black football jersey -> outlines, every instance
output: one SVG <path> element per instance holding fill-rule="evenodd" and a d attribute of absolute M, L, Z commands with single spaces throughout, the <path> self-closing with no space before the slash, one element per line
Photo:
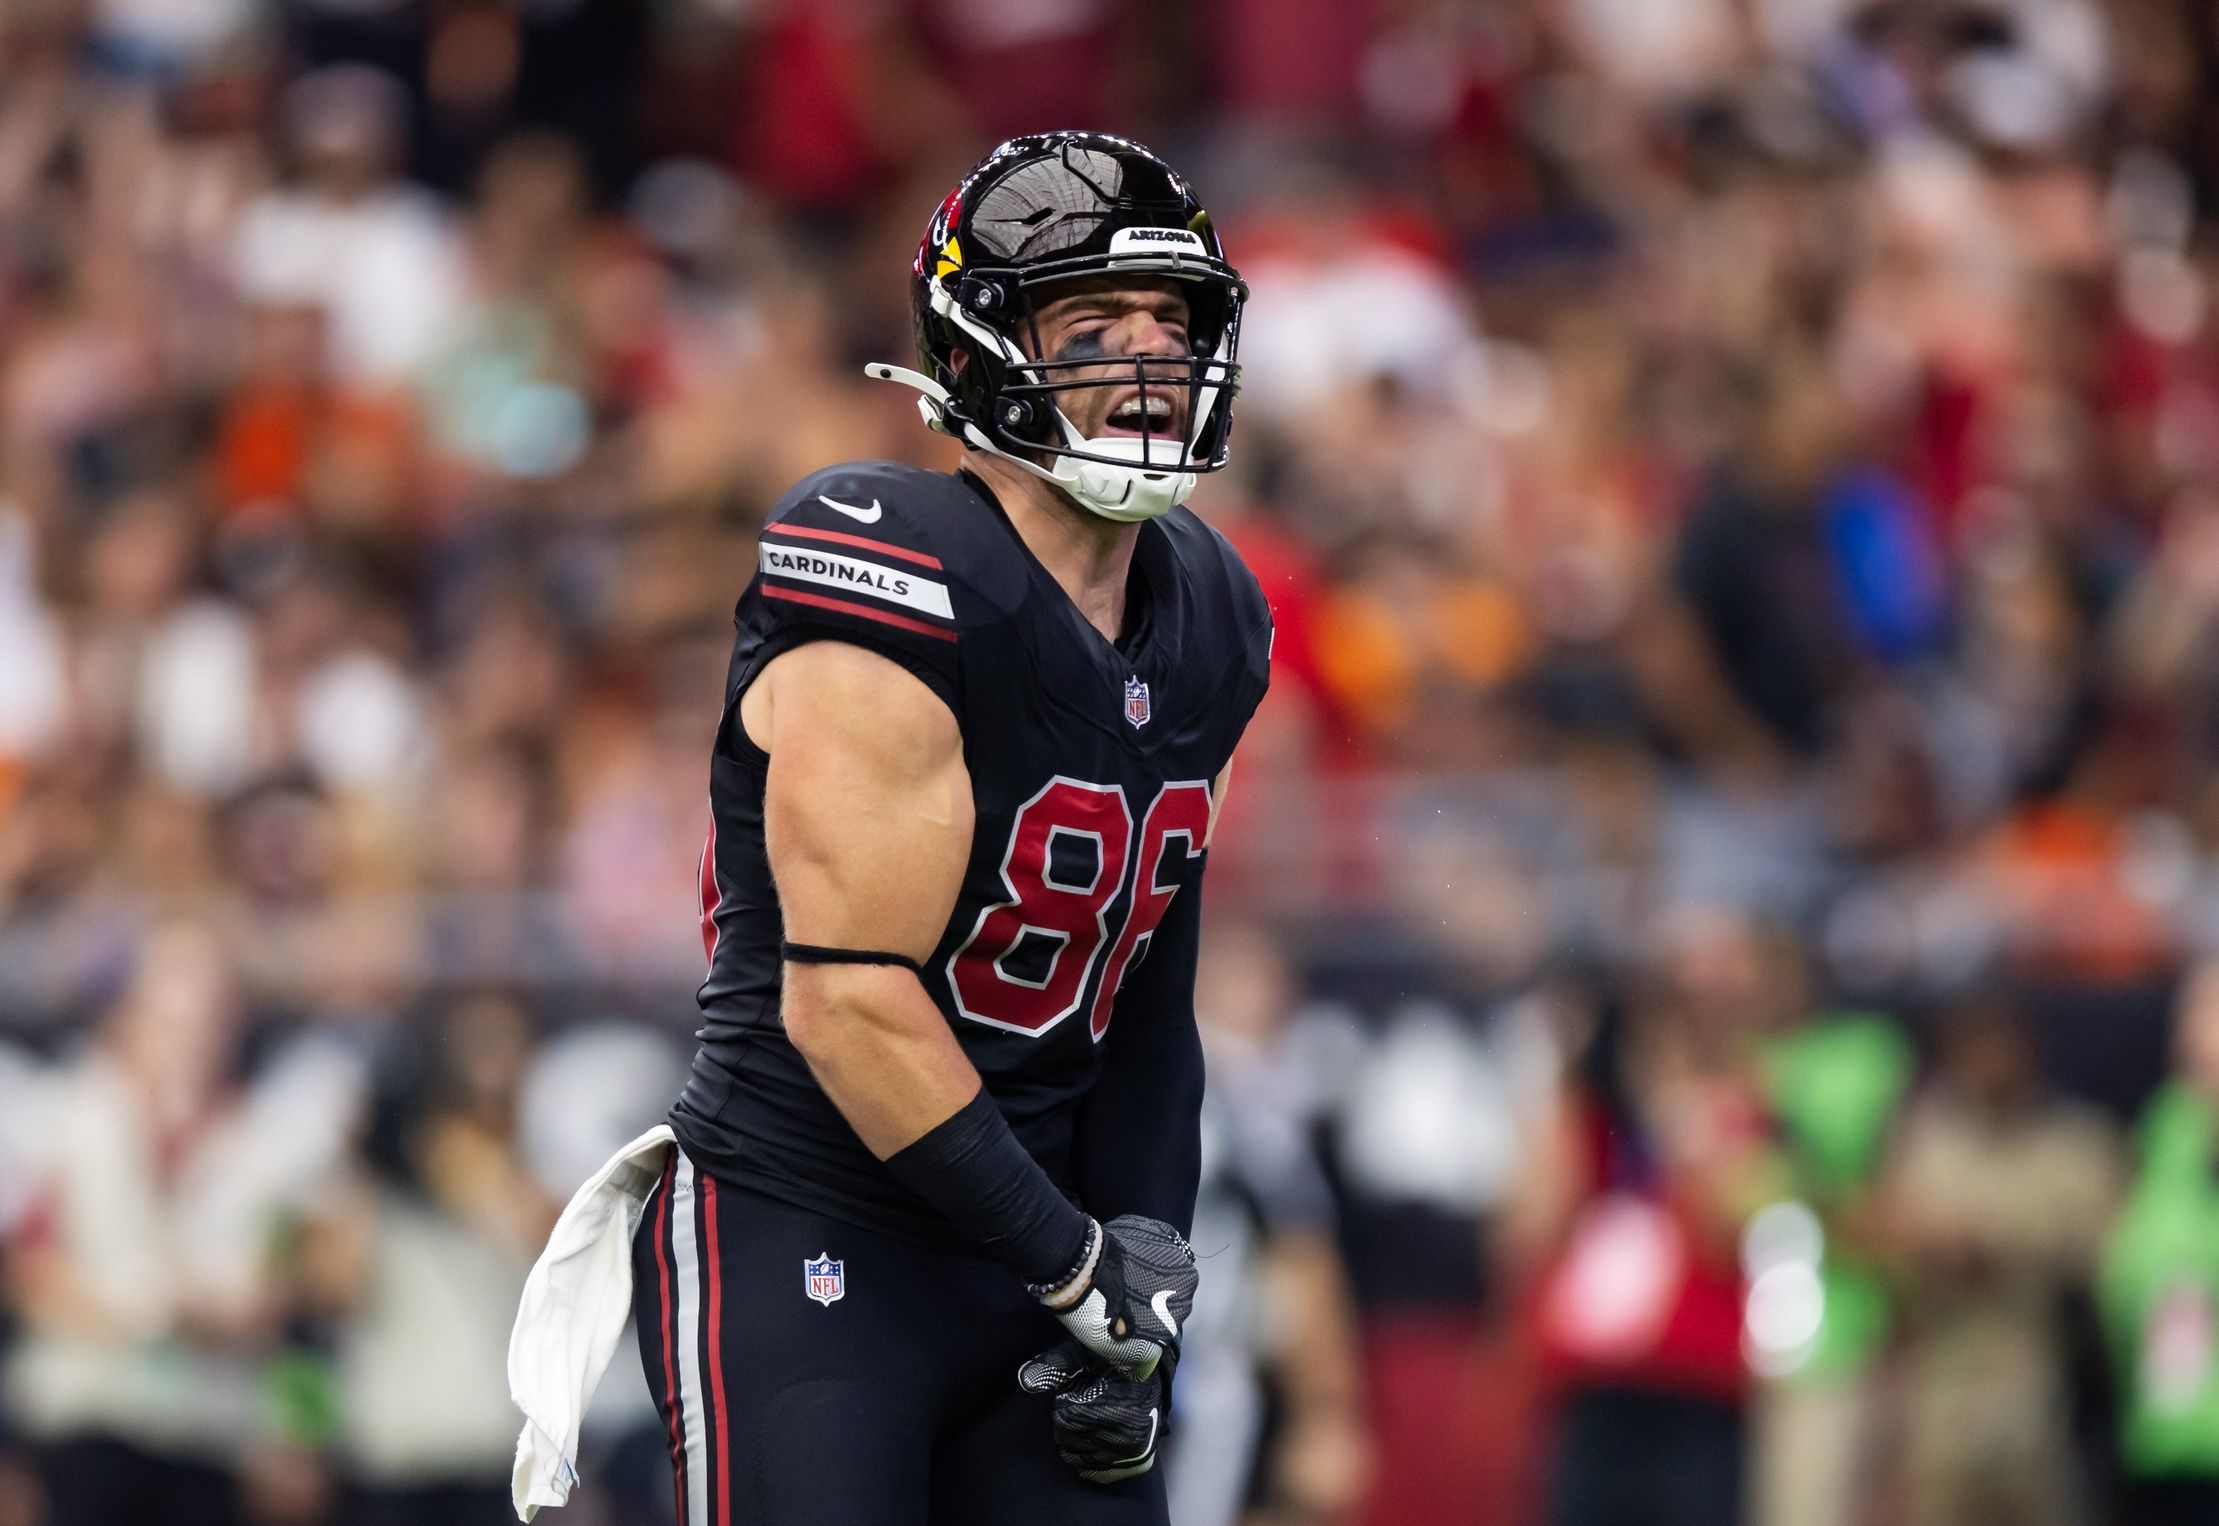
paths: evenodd
<path fill-rule="evenodd" d="M 1268 684 L 1271 619 L 1256 581 L 1224 538 L 1183 507 L 1141 526 L 1134 556 L 1124 638 L 1105 640 L 1030 552 L 980 479 L 876 461 L 832 468 L 804 480 L 774 509 L 760 540 L 757 572 L 738 604 L 736 639 L 711 771 L 712 833 L 702 861 L 702 920 L 710 972 L 700 991 L 700 1047 L 672 1122 L 692 1155 L 727 1179 L 821 1212 L 923 1239 L 948 1240 L 954 1231 L 867 1151 L 784 1035 L 780 1014 L 782 917 L 764 846 L 765 755 L 748 739 L 736 713 L 747 684 L 779 653 L 814 639 L 853 641 L 898 661 L 944 700 L 959 721 L 976 810 L 973 843 L 959 899 L 921 978 L 1019 1139 L 1067 1191 L 1077 1108 L 1117 1035 L 1118 994 L 1180 888 L 1198 870 L 1216 780 Z"/>

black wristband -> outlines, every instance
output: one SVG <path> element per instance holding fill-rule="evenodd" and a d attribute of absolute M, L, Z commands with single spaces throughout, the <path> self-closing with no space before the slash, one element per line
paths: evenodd
<path fill-rule="evenodd" d="M 908 956 L 890 951 L 864 950 L 782 941 L 781 946 L 781 960 L 791 963 L 824 965 L 831 964 L 874 965 L 901 967 L 921 976 L 923 966 Z"/>
<path fill-rule="evenodd" d="M 1062 1195 L 1047 1174 L 1018 1141 L 983 1085 L 969 1103 L 910 1145 L 887 1158 L 886 1164 L 907 1186 L 957 1224 L 974 1242 L 1009 1265 L 1027 1285 L 1052 1284 L 1078 1263 L 1085 1253 L 1091 1226 L 1089 1218 Z"/>

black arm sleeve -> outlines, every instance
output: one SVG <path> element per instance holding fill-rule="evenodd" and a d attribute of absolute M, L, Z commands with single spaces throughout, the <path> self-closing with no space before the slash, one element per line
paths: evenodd
<path fill-rule="evenodd" d="M 1200 855 L 1149 941 L 1145 957 L 1117 995 L 1101 1074 L 1081 1106 L 1074 1147 L 1074 1172 L 1082 1203 L 1102 1223 L 1128 1212 L 1162 1220 L 1190 1233 L 1200 1176 L 1200 1115 L 1204 1085 L 1204 1059 L 1196 1021 L 1194 995 L 1201 922 L 1201 878 L 1207 855 Z"/>
<path fill-rule="evenodd" d="M 983 1085 L 966 1105 L 916 1141 L 886 1159 L 888 1168 L 960 1227 L 979 1245 L 1009 1264 L 1031 1288 L 1053 1287 L 1067 1281 L 1079 1270 L 1092 1233 L 1087 1216 L 1059 1193 L 1047 1174 L 1018 1141 Z"/>

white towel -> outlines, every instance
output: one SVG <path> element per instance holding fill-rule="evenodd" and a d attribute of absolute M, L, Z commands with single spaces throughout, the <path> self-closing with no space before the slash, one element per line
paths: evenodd
<path fill-rule="evenodd" d="M 647 1198 L 659 1180 L 675 1137 L 668 1125 L 657 1125 L 624 1147 L 576 1192 L 558 1219 L 546 1247 L 528 1276 L 510 1341 L 506 1366 L 511 1399 L 525 1415 L 512 1474 L 512 1501 L 521 1521 L 529 1522 L 543 1505 L 563 1505 L 577 1481 L 576 1458 L 581 1419 L 630 1316 L 632 1299 L 631 1244 Z"/>

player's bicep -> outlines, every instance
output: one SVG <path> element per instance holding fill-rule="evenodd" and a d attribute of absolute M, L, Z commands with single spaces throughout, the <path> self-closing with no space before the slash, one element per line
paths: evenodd
<path fill-rule="evenodd" d="M 930 954 L 944 929 L 960 888 L 972 833 L 972 801 L 958 724 L 944 701 L 911 672 L 885 656 L 845 642 L 815 641 L 778 656 L 758 675 L 742 702 L 742 724 L 769 756 L 764 808 L 766 845 L 790 941 L 898 953 L 921 960 Z"/>

